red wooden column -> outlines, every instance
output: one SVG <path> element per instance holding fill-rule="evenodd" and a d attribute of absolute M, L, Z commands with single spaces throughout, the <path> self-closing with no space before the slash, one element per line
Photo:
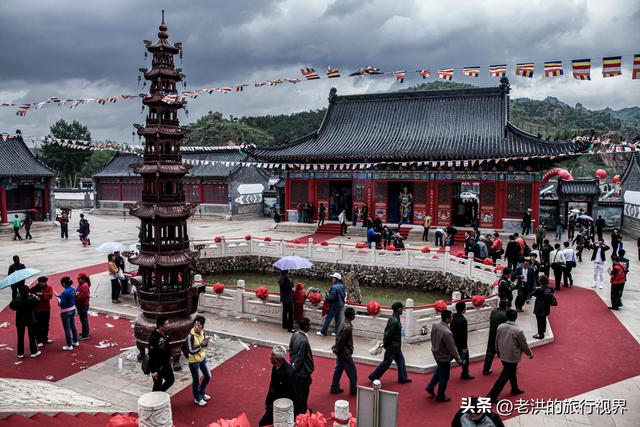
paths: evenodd
<path fill-rule="evenodd" d="M 43 220 L 46 220 L 48 216 L 50 209 L 50 195 L 49 182 L 45 180 L 44 196 L 43 205 Z"/>
<path fill-rule="evenodd" d="M 201 180 L 199 187 L 199 203 L 202 204 L 204 203 L 204 185 Z"/>
<path fill-rule="evenodd" d="M 1 186 L 0 187 L 0 202 L 1 218 L 1 222 L 3 223 L 7 223 L 8 221 L 7 209 L 6 190 L 4 185 L 3 185 Z"/>
<path fill-rule="evenodd" d="M 313 221 L 317 221 L 318 204 L 317 203 L 317 178 L 313 178 L 308 180 L 307 197 L 307 201 L 313 204 Z"/>
<path fill-rule="evenodd" d="M 436 214 L 437 187 L 435 182 L 429 181 L 427 185 L 427 214 L 431 215 L 432 219 L 432 225 L 435 225 L 437 223 Z"/>
<path fill-rule="evenodd" d="M 503 181 L 497 181 L 496 184 L 496 196 L 495 200 L 496 206 L 494 228 L 499 229 L 503 228 L 503 224 L 502 220 L 506 214 L 507 192 L 507 183 Z"/>
<path fill-rule="evenodd" d="M 288 214 L 289 207 L 291 195 L 290 193 L 291 191 L 291 182 L 289 178 L 287 178 L 289 177 L 285 178 L 285 193 L 284 195 L 285 199 L 284 204 L 285 208 L 285 212 L 282 213 L 282 217 L 283 216 L 285 221 L 289 221 Z"/>
<path fill-rule="evenodd" d="M 539 223 L 540 203 L 540 189 L 541 185 L 540 182 L 534 182 L 531 184 L 532 188 L 532 198 L 531 202 L 532 214 L 532 220 L 536 222 L 533 223 L 536 228 Z M 535 233 L 535 228 L 531 231 Z"/>
<path fill-rule="evenodd" d="M 122 182 L 120 182 L 119 187 L 119 199 L 120 201 L 124 201 L 124 183 Z"/>

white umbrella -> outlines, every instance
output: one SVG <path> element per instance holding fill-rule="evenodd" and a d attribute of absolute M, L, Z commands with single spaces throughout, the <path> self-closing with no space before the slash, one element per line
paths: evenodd
<path fill-rule="evenodd" d="M 121 252 L 127 251 L 129 249 L 129 245 L 123 243 L 117 242 L 106 242 L 97 247 L 96 250 L 99 252 L 106 253 L 110 254 L 116 252 L 116 251 Z"/>
<path fill-rule="evenodd" d="M 274 263 L 273 265 L 279 269 L 283 271 L 305 269 L 310 268 L 314 265 L 310 261 L 304 258 L 297 256 L 285 256 Z"/>
<path fill-rule="evenodd" d="M 583 220 L 593 221 L 593 218 L 591 216 L 584 214 L 578 216 L 578 219 Z"/>
<path fill-rule="evenodd" d="M 33 268 L 23 268 L 23 269 L 15 271 L 11 274 L 4 278 L 0 283 L 0 289 L 6 288 L 16 283 L 20 282 L 40 273 L 40 270 Z"/>

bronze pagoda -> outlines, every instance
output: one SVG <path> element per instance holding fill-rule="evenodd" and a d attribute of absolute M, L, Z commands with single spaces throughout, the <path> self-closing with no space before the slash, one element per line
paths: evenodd
<path fill-rule="evenodd" d="M 176 69 L 173 57 L 181 52 L 181 43 L 169 43 L 163 10 L 157 43 L 145 41 L 146 50 L 153 56 L 151 69 L 144 70 L 144 78 L 150 82 L 150 92 L 143 99 L 143 104 L 149 109 L 145 126 L 136 125 L 139 135 L 145 138 L 144 160 L 142 164 L 136 164 L 134 170 L 143 177 L 143 188 L 140 202 L 131 207 L 130 214 L 140 219 L 140 254 L 130 258 L 130 262 L 139 266 L 139 281 L 138 298 L 142 313 L 136 319 L 134 332 L 141 359 L 148 343 L 149 334 L 155 327 L 155 319 L 162 314 L 169 318 L 174 367 L 178 370 L 182 345 L 191 327 L 193 316 L 197 308 L 199 294 L 205 289 L 200 286 L 193 286 L 192 266 L 198 254 L 190 250 L 187 223 L 188 218 L 194 214 L 196 205 L 185 201 L 183 179 L 192 166 L 183 163 L 180 148 L 186 129 L 179 125 L 178 111 L 184 107 L 185 102 L 177 99 L 167 102 L 163 98 L 168 95 L 177 95 L 176 85 L 183 77 L 180 69 Z"/>

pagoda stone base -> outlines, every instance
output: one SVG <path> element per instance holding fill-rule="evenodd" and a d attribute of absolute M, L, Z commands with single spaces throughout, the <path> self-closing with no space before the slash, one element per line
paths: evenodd
<path fill-rule="evenodd" d="M 184 343 L 187 336 L 192 327 L 195 318 L 195 314 L 187 316 L 175 317 L 169 317 L 169 329 L 168 333 L 171 338 L 171 344 L 173 359 L 173 367 L 175 371 L 181 370 L 181 366 L 179 362 L 181 354 L 183 354 Z M 150 334 L 156 327 L 156 319 L 152 319 L 145 316 L 145 314 L 140 314 L 136 319 L 134 325 L 134 334 L 139 352 L 138 357 L 139 361 L 143 359 L 147 347 Z"/>

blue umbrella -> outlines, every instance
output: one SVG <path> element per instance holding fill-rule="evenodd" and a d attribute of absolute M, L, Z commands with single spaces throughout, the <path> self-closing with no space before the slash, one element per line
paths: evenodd
<path fill-rule="evenodd" d="M 24 280 L 35 275 L 39 274 L 41 271 L 37 269 L 33 268 L 26 268 L 24 269 L 18 270 L 4 278 L 0 283 L 0 290 L 4 289 L 14 284 Z"/>
<path fill-rule="evenodd" d="M 274 263 L 273 265 L 279 269 L 283 271 L 305 269 L 310 268 L 314 265 L 310 261 L 304 258 L 297 256 L 285 256 Z"/>

